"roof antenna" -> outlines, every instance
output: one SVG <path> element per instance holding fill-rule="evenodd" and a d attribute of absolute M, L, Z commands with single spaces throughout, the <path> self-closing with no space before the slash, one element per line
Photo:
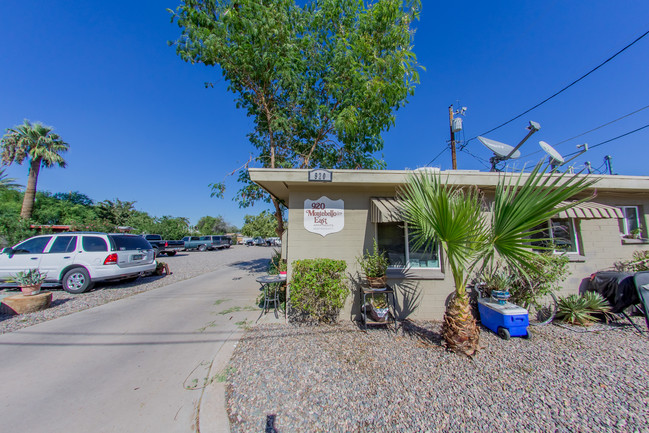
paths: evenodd
<path fill-rule="evenodd" d="M 604 158 L 604 162 L 609 171 L 609 175 L 616 175 L 616 173 L 613 173 L 612 164 L 611 165 L 612 156 L 608 155 L 607 154 Z"/>

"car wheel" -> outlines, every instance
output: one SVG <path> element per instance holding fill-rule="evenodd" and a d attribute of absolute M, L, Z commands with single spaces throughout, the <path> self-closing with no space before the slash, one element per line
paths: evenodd
<path fill-rule="evenodd" d="M 165 254 L 167 254 L 167 256 L 171 257 L 176 255 L 176 251 L 169 251 Z"/>
<path fill-rule="evenodd" d="M 73 294 L 77 294 L 82 293 L 90 289 L 93 284 L 91 280 L 87 270 L 83 268 L 73 268 L 66 273 L 63 278 L 62 283 L 63 289 L 68 292 Z"/>
<path fill-rule="evenodd" d="M 199 245 L 198 247 L 198 251 L 204 252 L 206 249 L 206 245 Z"/>

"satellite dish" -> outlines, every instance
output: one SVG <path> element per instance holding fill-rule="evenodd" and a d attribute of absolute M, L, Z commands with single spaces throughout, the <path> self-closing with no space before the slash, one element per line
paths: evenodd
<path fill-rule="evenodd" d="M 486 147 L 494 153 L 494 156 L 490 158 L 491 166 L 491 171 L 499 171 L 497 168 L 497 164 L 502 161 L 510 159 L 516 159 L 520 157 L 521 153 L 515 148 L 511 146 L 501 142 L 484 137 L 478 135 L 477 139 Z"/>
<path fill-rule="evenodd" d="M 485 137 L 480 136 L 476 137 L 482 144 L 493 152 L 494 156 L 490 158 L 491 165 L 491 171 L 498 171 L 497 166 L 498 163 L 509 159 L 516 159 L 520 157 L 520 151 L 518 150 L 529 137 L 540 129 L 540 125 L 536 122 L 530 121 L 527 128 L 529 131 L 527 135 L 519 143 L 515 148 L 511 146 Z"/>
<path fill-rule="evenodd" d="M 486 147 L 492 151 L 495 155 L 503 160 L 508 159 L 516 159 L 520 157 L 520 151 L 516 150 L 512 153 L 514 147 L 501 142 L 484 137 L 478 135 L 477 139 Z"/>
<path fill-rule="evenodd" d="M 555 149 L 551 145 L 544 141 L 539 141 L 539 144 L 543 151 L 548 155 L 550 160 L 550 164 L 553 170 L 559 166 L 563 165 L 565 161 L 562 155 Z"/>

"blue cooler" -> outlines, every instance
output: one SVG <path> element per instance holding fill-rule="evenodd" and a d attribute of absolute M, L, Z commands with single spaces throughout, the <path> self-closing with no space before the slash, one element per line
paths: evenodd
<path fill-rule="evenodd" d="M 478 307 L 482 324 L 505 340 L 511 337 L 518 337 L 529 338 L 529 334 L 527 330 L 529 323 L 529 318 L 528 311 L 524 308 L 509 302 L 502 304 L 491 298 L 478 298 Z"/>

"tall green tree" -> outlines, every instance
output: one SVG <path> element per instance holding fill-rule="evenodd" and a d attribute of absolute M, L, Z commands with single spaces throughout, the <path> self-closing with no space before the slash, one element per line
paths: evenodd
<path fill-rule="evenodd" d="M 100 217 L 117 226 L 123 226 L 127 225 L 130 218 L 134 216 L 137 211 L 134 207 L 135 201 L 122 201 L 117 198 L 113 201 L 109 200 L 105 200 L 97 204 L 97 210 Z"/>
<path fill-rule="evenodd" d="M 242 235 L 249 237 L 255 237 L 259 236 L 265 238 L 272 237 L 276 234 L 277 222 L 273 214 L 267 211 L 263 211 L 258 215 L 246 215 L 244 218 L 244 224 L 242 228 Z"/>
<path fill-rule="evenodd" d="M 175 43 L 178 55 L 185 61 L 219 67 L 232 92 L 236 94 L 236 105 L 254 119 L 254 129 L 247 136 L 257 152 L 238 174 L 243 186 L 236 198 L 244 208 L 258 200 L 273 201 L 278 235 L 283 231 L 281 204 L 251 182 L 246 169 L 250 163 L 272 168 L 385 168 L 385 163 L 374 155 L 383 148 L 382 132 L 395 124 L 395 110 L 405 105 L 419 80 L 415 55 L 412 50 L 413 22 L 419 15 L 420 0 L 378 0 L 366 3 L 358 0 L 331 0 L 309 1 L 302 7 L 292 0 L 183 0 L 172 17 L 183 31 Z M 224 183 L 211 184 L 213 195 L 223 196 Z"/>
<path fill-rule="evenodd" d="M 238 231 L 237 227 L 230 224 L 225 221 L 222 216 L 213 217 L 208 215 L 200 218 L 196 225 L 196 229 L 202 234 L 206 235 L 215 234 L 221 234 Z"/>
<path fill-rule="evenodd" d="M 161 234 L 164 239 L 180 239 L 189 234 L 190 225 L 188 218 L 182 217 L 162 216 L 161 218 L 157 219 L 154 228 L 155 233 Z"/>
<path fill-rule="evenodd" d="M 433 242 L 439 242 L 454 279 L 455 293 L 446 310 L 442 332 L 448 348 L 471 356 L 477 350 L 479 342 L 479 329 L 470 307 L 466 287 L 468 280 L 476 266 L 490 264 L 498 258 L 525 275 L 533 269 L 536 256 L 529 241 L 530 235 L 542 232 L 536 228 L 558 213 L 572 207 L 588 198 L 561 205 L 561 203 L 573 198 L 594 184 L 598 180 L 580 175 L 546 174 L 539 163 L 530 174 L 522 174 L 517 179 L 513 176 L 502 176 L 499 182 L 492 205 L 488 209 L 480 192 L 475 187 L 463 188 L 446 182 L 439 173 L 435 174 L 420 173 L 412 176 L 401 192 L 408 223 L 419 246 Z"/>
<path fill-rule="evenodd" d="M 25 159 L 29 159 L 29 170 L 27 187 L 25 191 L 21 214 L 21 218 L 26 219 L 31 218 L 37 186 L 38 177 L 41 167 L 49 168 L 55 165 L 66 167 L 66 162 L 61 155 L 69 149 L 69 145 L 53 132 L 53 128 L 37 122 L 33 124 L 26 119 L 23 124 L 9 129 L 0 142 L 2 152 L 1 157 L 4 164 L 9 165 L 15 162 L 22 165 Z"/>

